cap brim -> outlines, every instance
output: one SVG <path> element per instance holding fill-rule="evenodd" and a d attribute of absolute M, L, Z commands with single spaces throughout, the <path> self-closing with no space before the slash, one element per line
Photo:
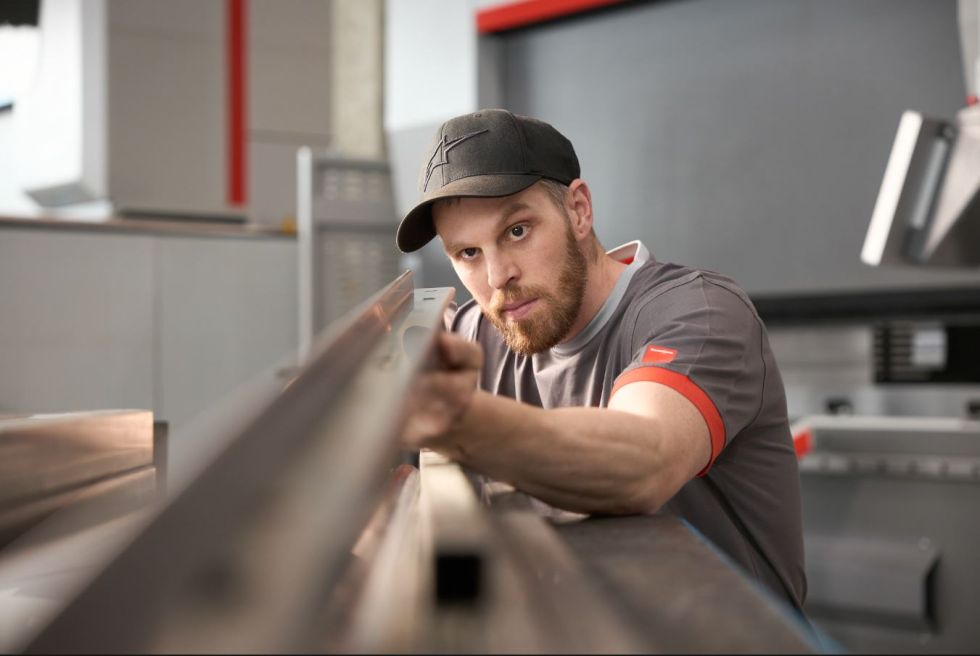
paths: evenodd
<path fill-rule="evenodd" d="M 494 174 L 467 177 L 452 182 L 424 196 L 422 201 L 411 210 L 400 223 L 397 231 L 396 242 L 400 251 L 407 253 L 420 249 L 436 236 L 431 209 L 434 202 L 440 199 L 458 197 L 503 197 L 520 192 L 543 178 L 539 175 L 517 174 Z"/>

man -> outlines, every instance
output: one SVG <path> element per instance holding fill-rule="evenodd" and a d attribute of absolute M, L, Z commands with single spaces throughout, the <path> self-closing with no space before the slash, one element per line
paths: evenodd
<path fill-rule="evenodd" d="M 552 506 L 582 513 L 652 513 L 662 509 L 683 517 L 780 596 L 799 608 L 805 595 L 798 470 L 787 420 L 784 388 L 762 324 L 746 294 L 732 281 L 718 274 L 656 261 L 639 241 L 605 253 L 593 232 L 592 198 L 571 143 L 549 124 L 500 110 L 486 110 L 452 119 L 442 126 L 419 174 L 421 201 L 400 223 L 396 241 L 403 252 L 416 251 L 438 234 L 458 276 L 474 298 L 460 307 L 440 345 L 445 368 L 426 377 L 427 393 L 408 421 L 407 439 L 419 446 L 434 449 L 493 479 L 506 482 Z"/>

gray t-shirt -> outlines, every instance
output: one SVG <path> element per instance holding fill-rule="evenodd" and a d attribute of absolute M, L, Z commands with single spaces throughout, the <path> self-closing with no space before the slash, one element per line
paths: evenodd
<path fill-rule="evenodd" d="M 800 608 L 806 593 L 802 536 L 799 473 L 787 417 L 783 384 L 762 323 L 747 295 L 730 279 L 719 274 L 655 261 L 638 241 L 610 251 L 610 255 L 628 264 L 602 309 L 578 336 L 545 352 L 526 357 L 510 351 L 473 300 L 458 308 L 451 329 L 482 345 L 486 358 L 480 381 L 481 389 L 544 408 L 576 406 L 607 407 L 611 397 L 621 386 L 636 381 L 655 381 L 669 386 L 687 397 L 704 416 L 712 440 L 711 461 L 700 475 L 686 484 L 663 508 L 686 520 L 778 595 Z"/>

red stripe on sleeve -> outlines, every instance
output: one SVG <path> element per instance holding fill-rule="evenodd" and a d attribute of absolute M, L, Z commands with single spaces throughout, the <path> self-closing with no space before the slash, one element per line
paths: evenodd
<path fill-rule="evenodd" d="M 697 476 L 704 476 L 710 469 L 725 444 L 725 430 L 723 421 L 714 403 L 704 391 L 686 376 L 664 368 L 651 366 L 633 369 L 619 376 L 615 382 L 610 397 L 614 396 L 617 391 L 628 384 L 636 382 L 653 382 L 663 384 L 677 391 L 690 401 L 698 410 L 708 426 L 711 443 L 711 453 L 708 463 Z"/>

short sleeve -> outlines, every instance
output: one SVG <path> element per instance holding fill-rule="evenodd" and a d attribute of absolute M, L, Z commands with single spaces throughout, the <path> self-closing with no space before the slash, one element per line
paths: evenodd
<path fill-rule="evenodd" d="M 706 474 L 726 444 L 755 419 L 761 406 L 765 372 L 761 343 L 762 333 L 760 322 L 748 299 L 739 290 L 706 279 L 700 275 L 668 290 L 639 301 L 635 321 L 625 327 L 629 335 L 623 346 L 628 364 L 615 380 L 611 396 L 624 386 L 634 382 L 645 381 L 665 384 L 682 394 L 698 409 L 707 424 L 711 439 L 711 458 L 700 475 Z"/>

